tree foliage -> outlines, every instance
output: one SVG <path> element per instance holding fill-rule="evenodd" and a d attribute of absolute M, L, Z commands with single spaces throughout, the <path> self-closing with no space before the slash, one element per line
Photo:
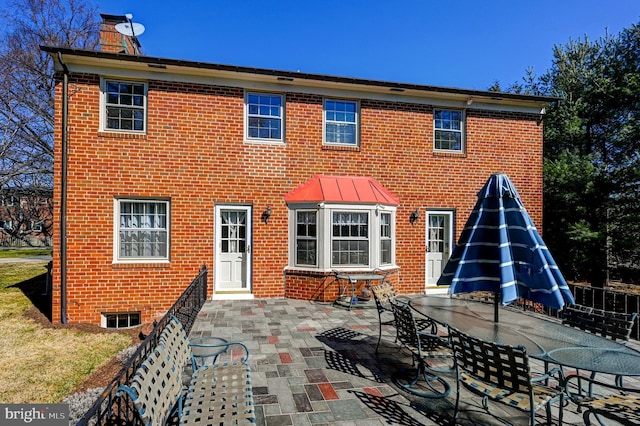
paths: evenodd
<path fill-rule="evenodd" d="M 545 219 L 544 234 L 547 242 L 563 271 L 570 271 L 574 278 L 589 279 L 593 285 L 602 285 L 607 281 L 609 266 L 632 266 L 640 264 L 640 226 L 639 220 L 640 201 L 640 26 L 634 25 L 615 36 L 607 36 L 593 43 L 586 38 L 555 47 L 552 68 L 538 81 L 543 93 L 561 97 L 560 101 L 550 106 L 545 116 L 544 148 L 545 158 L 544 215 Z"/>
<path fill-rule="evenodd" d="M 39 49 L 44 45 L 90 49 L 94 49 L 98 42 L 98 15 L 94 7 L 90 7 L 81 0 L 13 0 L 1 13 L 3 28 L 0 33 L 0 187 L 27 187 L 33 185 L 51 186 L 53 170 L 53 131 L 54 127 L 53 102 L 54 91 L 53 66 L 51 58 Z"/>
<path fill-rule="evenodd" d="M 40 204 L 43 194 L 50 193 L 53 183 L 54 91 L 55 85 L 52 59 L 39 48 L 44 45 L 85 49 L 95 49 L 98 44 L 98 16 L 95 6 L 91 6 L 82 0 L 14 0 L 8 2 L 0 14 L 2 21 L 0 28 L 0 193 L 8 196 L 17 191 L 28 198 L 25 205 Z M 40 220 L 41 212 L 26 210 L 18 213 L 22 221 Z M 17 223 L 14 217 L 4 219 Z"/>

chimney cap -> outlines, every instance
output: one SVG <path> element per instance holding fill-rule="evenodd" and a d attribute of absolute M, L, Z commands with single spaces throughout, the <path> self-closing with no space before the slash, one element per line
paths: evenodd
<path fill-rule="evenodd" d="M 127 16 L 123 15 L 117 15 L 100 13 L 101 18 L 105 21 L 112 22 L 128 22 Z"/>

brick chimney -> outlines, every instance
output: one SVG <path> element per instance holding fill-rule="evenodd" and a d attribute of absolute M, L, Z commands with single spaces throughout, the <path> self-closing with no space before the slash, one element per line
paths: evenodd
<path fill-rule="evenodd" d="M 113 53 L 136 54 L 140 54 L 140 45 L 136 37 L 132 37 L 124 35 L 117 31 L 115 26 L 120 23 L 125 23 L 129 22 L 126 16 L 104 14 L 100 14 L 102 21 L 100 28 L 100 51 Z"/>

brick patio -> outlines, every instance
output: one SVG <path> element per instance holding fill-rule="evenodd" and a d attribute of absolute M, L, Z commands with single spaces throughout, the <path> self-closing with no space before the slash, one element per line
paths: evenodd
<path fill-rule="evenodd" d="M 454 388 L 450 396 L 440 399 L 427 399 L 413 396 L 397 386 L 393 379 L 409 373 L 411 360 L 394 341 L 394 328 L 385 326 L 379 354 L 375 354 L 378 330 L 378 318 L 376 309 L 355 309 L 351 311 L 330 305 L 289 299 L 258 299 L 237 301 L 206 301 L 191 332 L 191 336 L 216 336 L 245 343 L 249 348 L 258 425 L 274 426 L 283 425 L 443 425 L 451 423 L 455 399 L 454 374 L 444 374 Z M 500 404 L 490 404 L 490 415 L 482 407 L 481 398 L 463 390 L 459 424 L 489 425 L 502 424 L 496 417 L 507 419 L 514 424 L 528 424 L 527 414 Z M 576 406 L 570 403 L 564 410 L 564 425 L 583 425 L 582 415 L 576 412 Z M 553 423 L 557 424 L 557 407 L 553 407 Z M 544 410 L 541 410 L 537 421 L 544 423 Z M 639 381 L 625 381 L 627 385 L 638 386 Z M 542 363 L 535 368 L 542 371 Z"/>

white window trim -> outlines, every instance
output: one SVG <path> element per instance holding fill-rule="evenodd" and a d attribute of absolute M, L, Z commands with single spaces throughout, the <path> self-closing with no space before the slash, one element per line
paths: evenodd
<path fill-rule="evenodd" d="M 432 148 L 434 152 L 453 153 L 466 153 L 466 111 L 461 109 L 441 107 L 434 107 L 432 117 L 432 137 L 433 139 Z M 442 149 L 436 148 L 436 139 L 435 135 L 437 130 L 442 130 L 456 132 L 456 130 L 440 129 L 436 128 L 435 123 L 435 115 L 436 111 L 455 111 L 461 113 L 461 127 L 460 131 L 461 137 L 461 146 L 459 150 L 449 149 Z"/>
<path fill-rule="evenodd" d="M 394 216 L 391 212 L 383 211 L 378 213 L 380 218 L 378 224 L 379 233 L 380 233 L 378 240 L 380 245 L 378 252 L 379 254 L 379 261 L 380 267 L 387 267 L 395 263 L 395 241 L 394 234 L 395 236 L 394 227 Z M 383 263 L 382 256 L 382 241 L 387 241 L 385 240 L 390 240 L 391 248 L 390 246 L 391 254 L 391 258 L 389 263 Z M 389 229 L 390 234 L 388 238 L 383 239 L 381 230 L 382 226 L 382 221 L 380 220 L 383 214 L 388 214 L 390 218 Z"/>
<path fill-rule="evenodd" d="M 285 124 L 286 104 L 285 105 L 286 99 L 284 94 L 272 92 L 251 90 L 252 91 L 245 91 L 244 98 L 244 142 L 253 142 L 277 144 L 283 144 L 285 141 L 285 134 L 286 128 Z M 255 138 L 249 137 L 249 119 L 248 98 L 250 94 L 260 94 L 272 96 L 279 96 L 281 99 L 280 113 L 281 129 L 280 139 L 264 138 Z"/>
<path fill-rule="evenodd" d="M 111 78 L 102 76 L 100 80 L 100 88 L 101 92 L 100 99 L 100 120 L 99 131 L 104 132 L 135 134 L 146 134 L 148 127 L 148 115 L 149 111 L 148 106 L 148 83 L 145 81 L 121 79 L 122 78 Z M 143 123 L 144 127 L 143 131 L 137 130 L 133 130 L 113 129 L 107 128 L 107 112 L 106 114 L 107 103 L 106 99 L 107 95 L 106 87 L 107 81 L 128 84 L 142 84 L 144 87 L 144 104 L 143 108 L 144 112 L 144 119 Z"/>
<path fill-rule="evenodd" d="M 323 143 L 324 145 L 335 146 L 356 147 L 360 147 L 360 102 L 356 100 L 349 99 L 327 98 L 323 98 L 323 104 L 322 119 Z M 326 114 L 326 107 L 327 101 L 333 101 L 354 103 L 356 108 L 356 113 L 355 111 L 356 118 L 355 123 L 355 144 L 328 142 L 326 134 L 327 123 Z"/>
<path fill-rule="evenodd" d="M 293 231 L 294 239 L 293 246 L 294 244 L 293 258 L 293 262 L 296 267 L 311 268 L 317 268 L 318 266 L 319 252 L 320 254 L 319 246 L 318 223 L 318 213 L 316 209 L 298 209 L 294 211 L 294 227 Z M 297 212 L 312 212 L 316 214 L 316 234 L 315 238 L 316 246 L 316 256 L 315 265 L 298 263 L 297 254 L 297 243 L 299 239 L 298 235 L 298 231 Z M 302 238 L 306 241 L 312 240 L 312 238 Z"/>
<path fill-rule="evenodd" d="M 114 198 L 114 210 L 113 249 L 113 264 L 120 264 L 153 263 L 169 263 L 171 250 L 171 202 L 167 199 L 126 198 Z M 120 223 L 120 202 L 166 203 L 167 243 L 167 252 L 165 257 L 126 257 L 120 258 L 120 239 L 119 235 Z"/>
<path fill-rule="evenodd" d="M 380 269 L 384 270 L 396 268 L 396 206 L 364 204 L 335 204 L 322 202 L 320 203 L 302 203 L 289 206 L 289 267 L 298 270 L 317 271 L 329 271 L 333 270 L 346 271 L 356 271 Z M 369 266 L 358 265 L 348 266 L 344 265 L 332 266 L 332 218 L 333 212 L 369 212 Z M 317 210 L 317 267 L 306 265 L 296 265 L 296 212 L 311 209 Z M 391 264 L 381 264 L 380 213 L 383 211 L 391 214 Z"/>

